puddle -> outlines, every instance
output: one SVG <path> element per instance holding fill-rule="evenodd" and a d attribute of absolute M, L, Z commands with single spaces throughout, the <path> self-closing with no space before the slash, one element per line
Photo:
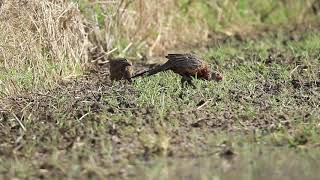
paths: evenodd
<path fill-rule="evenodd" d="M 262 151 L 258 150 L 243 152 L 230 159 L 222 158 L 217 155 L 209 156 L 211 157 L 191 158 L 160 159 L 138 168 L 138 179 L 212 179 L 216 180 L 223 179 L 248 179 L 271 180 L 269 179 L 278 180 L 317 180 L 320 176 L 320 168 L 319 153 L 317 150 L 311 151 L 287 149 L 277 149 L 268 151 L 264 150 Z"/>

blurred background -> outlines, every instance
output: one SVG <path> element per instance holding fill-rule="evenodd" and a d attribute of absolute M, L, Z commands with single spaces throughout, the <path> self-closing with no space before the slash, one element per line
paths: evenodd
<path fill-rule="evenodd" d="M 285 28 L 289 29 L 299 26 L 308 26 L 313 24 L 316 19 L 320 9 L 320 2 L 317 0 L 209 0 L 152 0 L 148 1 L 144 0 L 137 0 L 99 1 L 92 1 L 80 0 L 78 2 L 81 13 L 89 20 L 95 24 L 99 35 L 96 39 L 105 51 L 110 51 L 117 47 L 117 53 L 129 54 L 134 56 L 142 52 L 152 56 L 162 54 L 173 48 L 182 48 L 205 45 L 212 39 L 216 39 L 224 35 L 229 36 L 237 35 L 241 37 L 253 36 L 263 31 L 277 30 L 280 28 Z"/>

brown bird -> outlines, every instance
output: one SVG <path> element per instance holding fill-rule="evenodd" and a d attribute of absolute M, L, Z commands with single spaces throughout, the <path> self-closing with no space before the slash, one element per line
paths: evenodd
<path fill-rule="evenodd" d="M 222 80 L 222 75 L 221 77 L 220 73 L 214 72 L 211 71 L 209 64 L 202 60 L 198 57 L 196 55 L 187 53 L 188 54 L 169 54 L 165 57 L 169 60 L 168 61 L 162 65 L 158 66 L 154 68 L 137 74 L 132 77 L 133 78 L 146 75 L 146 76 L 150 76 L 157 73 L 164 71 L 171 70 L 175 73 L 176 73 L 182 76 L 181 82 L 184 87 L 184 85 L 185 81 L 186 82 L 194 87 L 196 86 L 192 83 L 192 77 L 196 77 L 203 80 L 214 80 L 218 81 Z"/>
<path fill-rule="evenodd" d="M 116 81 L 122 80 L 126 80 L 130 82 L 132 82 L 131 80 L 132 70 L 133 72 L 132 64 L 130 61 L 124 58 L 117 58 L 119 59 L 110 60 L 110 64 L 109 68 L 110 72 L 110 77 L 111 81 L 118 80 Z"/>

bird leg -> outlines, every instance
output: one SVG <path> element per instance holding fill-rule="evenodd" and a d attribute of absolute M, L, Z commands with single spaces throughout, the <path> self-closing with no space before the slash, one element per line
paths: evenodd
<path fill-rule="evenodd" d="M 132 80 L 130 77 L 126 77 L 122 78 L 122 79 L 125 84 L 132 84 L 133 81 Z"/>
<path fill-rule="evenodd" d="M 182 76 L 181 82 L 182 88 L 186 88 L 185 87 L 186 82 L 189 86 L 190 84 L 195 90 L 196 86 L 193 84 L 192 80 L 192 77 L 188 76 Z"/>

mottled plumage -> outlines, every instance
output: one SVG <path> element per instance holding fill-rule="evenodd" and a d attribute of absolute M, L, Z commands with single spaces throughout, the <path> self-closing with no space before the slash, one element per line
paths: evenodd
<path fill-rule="evenodd" d="M 209 64 L 197 57 L 196 55 L 187 53 L 188 54 L 169 54 L 165 57 L 169 60 L 164 64 L 154 68 L 137 74 L 132 77 L 133 78 L 146 75 L 146 76 L 150 76 L 159 72 L 170 70 L 182 76 L 182 84 L 186 81 L 193 86 L 194 86 L 191 81 L 192 81 L 192 77 L 197 77 L 198 79 L 209 80 L 213 79 L 218 81 L 222 79 L 221 75 L 217 73 L 212 73 Z"/>
<path fill-rule="evenodd" d="M 124 58 L 117 58 L 119 59 L 110 60 L 110 68 L 109 66 L 110 74 L 110 78 L 112 81 L 117 80 L 117 81 L 122 80 L 129 80 L 127 81 L 131 82 L 131 77 L 133 69 L 132 67 L 132 63 L 128 60 Z"/>

